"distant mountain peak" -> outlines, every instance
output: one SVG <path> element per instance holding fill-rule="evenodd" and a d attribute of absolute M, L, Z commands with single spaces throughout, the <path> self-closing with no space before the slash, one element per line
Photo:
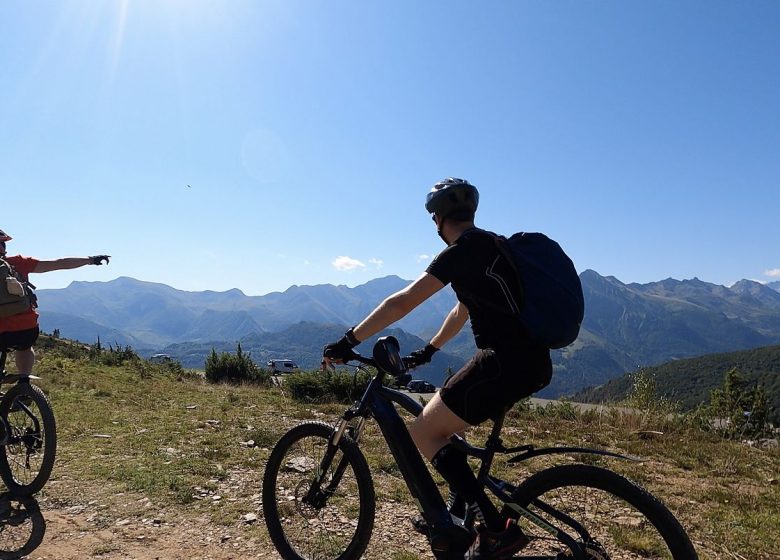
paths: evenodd
<path fill-rule="evenodd" d="M 403 279 L 396 275 L 389 275 L 383 277 L 375 278 L 370 280 L 358 287 L 373 286 L 396 285 L 401 284 L 407 284 L 411 281 Z"/>
<path fill-rule="evenodd" d="M 106 281 L 77 280 L 70 283 L 68 287 L 102 286 L 117 287 L 122 287 L 131 286 L 135 287 L 140 286 L 157 286 L 175 290 L 175 289 L 165 284 L 155 282 L 139 280 L 132 277 L 125 276 L 121 276 L 112 280 Z"/>
<path fill-rule="evenodd" d="M 687 279 L 682 281 L 683 285 L 710 290 L 717 285 L 702 280 L 697 277 L 693 277 L 692 279 Z"/>
<path fill-rule="evenodd" d="M 780 297 L 778 297 L 778 290 L 769 286 L 753 280 L 743 279 L 730 286 L 729 290 L 734 293 L 756 297 L 760 297 L 764 298 L 768 301 L 780 303 Z"/>
<path fill-rule="evenodd" d="M 586 269 L 580 273 L 580 278 L 583 279 L 598 279 L 603 278 L 599 273 L 594 270 L 590 269 Z"/>
<path fill-rule="evenodd" d="M 733 290 L 737 290 L 737 291 L 746 289 L 758 286 L 764 286 L 761 283 L 753 280 L 746 279 L 742 279 L 737 282 L 730 287 Z"/>
<path fill-rule="evenodd" d="M 232 288 L 225 291 L 220 291 L 206 290 L 205 293 L 214 294 L 220 294 L 234 298 L 247 297 L 245 293 L 241 290 L 237 288 Z"/>
<path fill-rule="evenodd" d="M 614 276 L 603 276 L 592 270 L 588 269 L 580 274 L 580 279 L 584 284 L 594 286 L 604 286 L 609 285 L 621 287 L 626 285 Z"/>

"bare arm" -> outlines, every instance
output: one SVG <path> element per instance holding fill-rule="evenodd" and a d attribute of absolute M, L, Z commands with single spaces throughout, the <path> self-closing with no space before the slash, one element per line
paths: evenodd
<path fill-rule="evenodd" d="M 353 330 L 354 336 L 361 341 L 365 340 L 405 316 L 425 300 L 444 287 L 444 284 L 435 277 L 427 273 L 425 273 L 407 287 L 389 296 L 359 324 Z"/>
<path fill-rule="evenodd" d="M 92 264 L 92 259 L 87 257 L 68 257 L 54 260 L 40 261 L 32 272 L 37 273 L 42 273 L 59 270 L 72 269 L 78 268 L 87 265 Z"/>
<path fill-rule="evenodd" d="M 436 348 L 440 349 L 450 340 L 457 335 L 465 324 L 469 317 L 468 310 L 463 303 L 458 302 L 449 313 L 436 335 L 431 339 L 430 344 Z"/>

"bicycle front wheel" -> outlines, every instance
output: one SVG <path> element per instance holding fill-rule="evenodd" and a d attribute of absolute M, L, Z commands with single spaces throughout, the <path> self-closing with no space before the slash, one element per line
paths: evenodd
<path fill-rule="evenodd" d="M 263 482 L 263 511 L 269 534 L 277 550 L 284 560 L 355 560 L 361 557 L 369 542 L 374 525 L 375 499 L 373 483 L 366 460 L 355 443 L 345 433 L 336 449 L 329 444 L 334 427 L 318 422 L 308 422 L 299 425 L 285 434 L 273 449 L 266 466 Z"/>
<path fill-rule="evenodd" d="M 622 560 L 653 559 L 696 560 L 697 556 L 689 537 L 672 513 L 657 499 L 642 488 L 612 471 L 588 465 L 565 465 L 544 470 L 534 475 L 519 486 L 513 496 L 515 503 L 529 510 L 551 525 L 564 531 L 575 539 L 585 549 L 588 560 L 604 560 L 618 558 Z M 557 558 L 571 558 L 571 550 L 560 541 L 527 520 L 521 520 L 521 526 L 532 539 L 530 545 L 522 551 L 523 555 Z"/>
<path fill-rule="evenodd" d="M 8 429 L 6 445 L 0 446 L 0 475 L 12 495 L 28 496 L 40 491 L 48 480 L 54 465 L 56 450 L 56 426 L 53 412 L 46 396 L 40 388 L 27 382 L 20 382 L 13 386 L 0 401 L 0 415 Z"/>

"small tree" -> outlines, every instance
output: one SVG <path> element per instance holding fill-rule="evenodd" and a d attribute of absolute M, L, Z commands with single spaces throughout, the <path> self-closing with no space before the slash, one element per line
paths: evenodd
<path fill-rule="evenodd" d="M 723 385 L 711 392 L 710 414 L 719 422 L 718 430 L 723 436 L 733 439 L 739 439 L 745 437 L 756 437 L 768 433 L 770 427 L 768 422 L 769 412 L 768 400 L 765 391 L 761 385 L 749 386 L 743 375 L 735 368 L 731 368 L 725 375 Z"/>
<path fill-rule="evenodd" d="M 96 343 L 90 347 L 89 354 L 89 360 L 98 360 L 103 350 L 101 341 L 99 335 L 96 342 Z"/>
<path fill-rule="evenodd" d="M 628 406 L 642 411 L 655 416 L 665 416 L 675 411 L 677 407 L 676 403 L 658 393 L 656 379 L 644 370 L 640 369 L 630 374 L 631 384 L 631 388 L 626 399 Z"/>

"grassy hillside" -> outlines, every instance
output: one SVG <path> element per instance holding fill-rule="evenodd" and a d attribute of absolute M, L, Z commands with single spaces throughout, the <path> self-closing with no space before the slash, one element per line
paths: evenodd
<path fill-rule="evenodd" d="M 116 366 L 89 359 L 86 349 L 69 345 L 41 349 L 38 371 L 58 419 L 59 447 L 53 478 L 37 499 L 48 522 L 46 537 L 32 557 L 67 558 L 278 558 L 271 550 L 260 510 L 260 481 L 269 450 L 286 429 L 305 419 L 335 420 L 345 405 L 296 403 L 283 388 L 213 385 L 176 367 L 156 366 L 132 359 Z M 760 449 L 727 441 L 663 419 L 628 416 L 616 411 L 605 414 L 579 413 L 568 404 L 534 411 L 520 406 L 511 412 L 503 434 L 507 443 L 591 445 L 644 457 L 641 463 L 605 459 L 605 464 L 640 482 L 664 500 L 688 530 L 702 558 L 769 558 L 780 548 L 779 484 L 780 450 Z M 385 560 L 431 559 L 424 540 L 412 531 L 406 520 L 416 510 L 376 426 L 372 424 L 361 443 L 376 482 L 379 506 L 377 524 L 367 558 Z M 638 437 L 639 429 L 659 430 L 664 434 L 652 440 Z M 497 466 L 519 478 L 529 473 L 499 462 Z M 539 458 L 527 465 L 532 471 L 547 466 L 551 459 Z M 480 428 L 471 439 L 484 440 L 486 432 Z"/>
<path fill-rule="evenodd" d="M 750 350 L 706 355 L 701 357 L 674 361 L 653 367 L 644 368 L 644 372 L 655 380 L 658 395 L 679 402 L 683 410 L 691 410 L 701 403 L 708 403 L 711 391 L 722 384 L 726 373 L 735 367 L 750 384 L 761 384 L 766 391 L 772 412 L 771 418 L 775 425 L 780 425 L 780 346 L 770 346 Z M 572 398 L 579 402 L 615 402 L 624 399 L 631 389 L 630 375 L 626 374 L 601 386 L 588 389 L 575 394 Z"/>

